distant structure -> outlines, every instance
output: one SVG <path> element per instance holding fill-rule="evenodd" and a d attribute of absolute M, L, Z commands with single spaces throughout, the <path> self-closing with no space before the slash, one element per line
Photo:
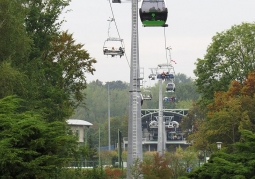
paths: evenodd
<path fill-rule="evenodd" d="M 163 131 L 162 133 L 164 141 L 164 150 L 170 152 L 174 152 L 176 149 L 176 147 L 180 147 L 184 149 L 189 146 L 191 145 L 186 139 L 184 131 L 182 131 L 181 127 L 178 125 L 181 123 L 183 116 L 187 115 L 189 109 L 168 109 L 164 108 L 162 112 L 163 122 Z M 159 116 L 158 113 L 159 109 L 142 109 L 141 112 L 142 134 L 142 142 L 143 151 L 158 151 L 158 120 Z M 127 150 L 128 146 L 128 139 L 127 137 L 123 137 L 123 150 Z"/>
<path fill-rule="evenodd" d="M 84 143 L 86 138 L 85 133 L 85 127 L 89 127 L 88 128 L 94 124 L 91 123 L 83 120 L 75 119 L 68 119 L 67 122 L 69 126 L 70 124 L 71 129 L 75 135 L 76 134 L 78 137 L 78 142 L 83 143 Z"/>

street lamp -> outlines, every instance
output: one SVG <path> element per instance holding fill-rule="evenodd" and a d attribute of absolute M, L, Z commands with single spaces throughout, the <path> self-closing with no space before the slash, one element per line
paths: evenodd
<path fill-rule="evenodd" d="M 218 150 L 222 149 L 221 148 L 222 142 L 216 142 Z"/>

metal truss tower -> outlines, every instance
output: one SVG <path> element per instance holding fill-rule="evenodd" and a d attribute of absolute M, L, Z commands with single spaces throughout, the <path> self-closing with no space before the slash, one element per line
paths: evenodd
<path fill-rule="evenodd" d="M 164 134 L 165 126 L 163 124 L 163 102 L 162 98 L 163 100 L 162 91 L 162 79 L 158 79 L 159 89 L 159 103 L 158 120 L 158 143 L 157 150 L 160 156 L 162 156 L 164 153 L 165 147 L 165 143 Z"/>
<path fill-rule="evenodd" d="M 166 140 L 165 125 L 163 113 L 163 103 L 162 86 L 163 80 L 169 80 L 173 83 L 174 79 L 166 78 L 167 77 L 162 78 L 161 74 L 163 71 L 173 75 L 175 75 L 173 66 L 170 64 L 160 64 L 159 63 L 158 68 L 151 68 L 151 73 L 149 77 L 150 78 L 153 80 L 158 79 L 159 91 L 159 100 L 158 119 L 158 140 L 157 151 L 159 154 L 160 155 L 164 155 L 166 148 L 166 144 L 165 142 Z"/>
<path fill-rule="evenodd" d="M 140 78 L 139 54 L 139 49 L 138 26 L 138 0 L 132 0 L 132 14 L 132 26 L 131 55 L 130 78 L 130 91 L 129 111 L 128 134 L 128 144 L 127 173 L 127 178 L 129 179 L 133 178 L 131 175 L 131 167 L 137 159 L 141 161 L 142 159 L 142 135 L 141 112 L 141 100 L 140 81 L 143 78 Z"/>

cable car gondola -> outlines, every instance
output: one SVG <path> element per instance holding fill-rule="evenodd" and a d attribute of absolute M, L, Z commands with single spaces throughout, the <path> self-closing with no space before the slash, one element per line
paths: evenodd
<path fill-rule="evenodd" d="M 124 54 L 125 53 L 125 49 L 122 47 L 122 43 L 123 39 L 115 38 L 107 38 L 104 43 L 103 50 L 104 55 L 110 55 L 112 57 L 118 56 L 122 57 Z"/>
<path fill-rule="evenodd" d="M 121 0 L 112 0 L 112 3 L 121 3 Z"/>
<path fill-rule="evenodd" d="M 152 99 L 152 95 L 150 90 L 144 90 L 142 96 L 143 96 L 143 100 L 151 100 Z"/>
<path fill-rule="evenodd" d="M 166 87 L 166 92 L 175 92 L 175 84 L 171 82 L 172 83 L 168 83 Z"/>
<path fill-rule="evenodd" d="M 163 100 L 165 102 L 176 102 L 176 97 L 172 96 L 173 97 L 164 97 Z"/>
<path fill-rule="evenodd" d="M 167 24 L 165 24 L 167 20 L 168 12 L 165 1 L 163 0 L 143 0 L 141 4 L 141 8 L 139 8 L 139 10 L 140 18 L 144 27 L 167 27 Z"/>
<path fill-rule="evenodd" d="M 125 50 L 123 41 L 124 40 L 119 37 L 120 38 L 112 37 L 110 35 L 110 30 L 111 24 L 114 20 L 115 22 L 114 18 L 110 18 L 109 20 L 108 18 L 109 23 L 108 30 L 108 37 L 105 41 L 103 47 L 103 51 L 104 55 L 110 55 L 111 57 L 120 56 L 120 58 L 124 55 L 125 51 Z"/>

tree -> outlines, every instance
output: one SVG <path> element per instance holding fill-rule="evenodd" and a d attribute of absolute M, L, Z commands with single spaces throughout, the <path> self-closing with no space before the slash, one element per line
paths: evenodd
<path fill-rule="evenodd" d="M 13 67 L 12 67 L 10 62 L 6 61 L 2 61 L 4 62 L 0 62 L 0 98 L 2 98 L 11 95 L 24 95 L 25 91 L 24 86 L 24 82 L 26 81 L 26 77 L 24 74 Z"/>
<path fill-rule="evenodd" d="M 225 102 L 220 111 L 216 111 L 212 112 L 210 116 L 208 118 L 208 126 L 209 126 L 207 131 L 208 135 L 207 136 L 210 140 L 213 143 L 219 141 L 219 140 L 225 143 L 226 145 L 235 143 L 240 138 L 240 134 L 238 131 L 238 127 L 240 124 L 241 119 L 244 117 L 243 113 L 243 109 L 242 107 L 239 99 L 233 99 L 231 98 Z"/>
<path fill-rule="evenodd" d="M 187 115 L 182 118 L 180 126 L 181 126 L 182 130 L 185 134 L 186 136 L 193 133 L 197 131 L 200 126 L 205 119 L 205 115 L 206 113 L 205 109 L 201 107 L 201 106 L 198 102 L 194 102 L 193 101 L 192 106 L 189 110 Z"/>
<path fill-rule="evenodd" d="M 22 6 L 22 1 L 17 1 L 1 0 L 0 5 L 1 10 L 0 13 L 0 89 L 1 87 L 0 98 L 5 97 L 9 95 L 24 95 L 25 91 L 24 87 L 26 80 L 25 74 L 16 67 L 14 61 L 15 59 L 18 63 L 22 63 L 23 60 L 26 59 L 30 51 L 31 46 L 32 42 L 30 38 L 26 35 L 26 29 L 24 25 L 24 19 L 26 14 L 26 10 L 24 6 Z"/>
<path fill-rule="evenodd" d="M 145 179 L 169 179 L 173 177 L 173 169 L 169 167 L 169 158 L 162 156 L 161 156 L 157 153 L 155 153 L 153 159 L 148 159 L 150 158 L 145 159 L 142 163 L 141 166 L 143 177 Z"/>
<path fill-rule="evenodd" d="M 202 94 L 202 100 L 205 105 L 211 102 L 215 91 L 227 91 L 231 82 L 235 80 L 239 81 L 242 84 L 248 73 L 254 70 L 255 54 L 254 47 L 255 49 L 255 39 L 254 35 L 255 31 L 255 23 L 243 23 L 240 25 L 236 25 L 232 26 L 229 30 L 219 33 L 212 38 L 212 43 L 208 46 L 206 56 L 205 54 L 204 59 L 198 59 L 196 63 L 196 68 L 194 72 L 197 77 L 196 84 L 198 92 Z"/>
<path fill-rule="evenodd" d="M 26 10 L 22 4 L 22 0 L 18 1 L 2 0 L 0 2 L 0 9 L 1 7 L 0 16 L 0 62 L 1 62 L 12 59 L 17 61 L 17 63 L 21 63 L 22 59 L 26 58 L 30 51 L 30 47 L 32 43 L 31 39 L 27 36 L 26 31 L 26 29 L 24 25 L 24 19 L 26 15 Z"/>
<path fill-rule="evenodd" d="M 220 178 L 224 179 L 233 178 L 244 179 L 248 178 L 250 179 L 254 179 L 255 177 L 254 165 L 255 161 L 254 145 L 255 143 L 255 134 L 250 131 L 246 130 L 240 130 L 241 138 L 240 142 L 234 143 L 235 153 L 225 153 L 223 148 L 221 151 L 214 153 L 211 157 L 208 164 L 207 163 L 198 169 L 192 172 L 188 176 L 188 178 L 197 179 L 205 179 L 203 178 L 212 179 Z"/>
<path fill-rule="evenodd" d="M 106 89 L 108 89 L 108 84 L 109 86 L 109 90 L 116 89 L 120 89 L 125 90 L 129 88 L 128 84 L 119 80 L 118 81 L 106 82 L 104 86 L 105 86 Z"/>
<path fill-rule="evenodd" d="M 41 56 L 42 60 L 44 60 L 47 56 L 47 51 L 51 48 L 50 43 L 55 35 L 58 35 L 59 33 L 60 28 L 62 24 L 63 20 L 59 19 L 59 17 L 63 10 L 69 5 L 70 1 L 71 0 L 24 0 L 24 7 L 27 7 L 27 12 L 25 20 L 25 25 L 27 33 L 32 40 L 33 38 L 33 47 L 32 51 L 30 55 L 30 60 L 34 60 Z"/>
<path fill-rule="evenodd" d="M 90 57 L 87 51 L 83 49 L 83 45 L 75 42 L 70 34 L 60 31 L 60 27 L 63 21 L 59 17 L 65 7 L 66 8 L 69 4 L 70 0 L 25 0 L 23 1 L 18 1 L 20 6 L 24 8 L 26 13 L 21 24 L 25 27 L 26 34 L 32 41 L 30 53 L 21 61 L 19 58 L 15 58 L 11 59 L 11 65 L 26 76 L 23 86 L 25 93 L 20 96 L 27 102 L 26 106 L 28 109 L 35 110 L 42 114 L 43 114 L 44 120 L 50 121 L 61 120 L 65 120 L 73 113 L 73 109 L 86 97 L 80 92 L 86 88 L 86 73 L 92 73 L 96 70 L 91 65 L 97 61 Z"/>
<path fill-rule="evenodd" d="M 184 150 L 180 147 L 177 147 L 175 152 L 172 152 L 167 155 L 167 158 L 168 156 L 170 162 L 169 165 L 172 170 L 172 178 L 176 179 L 180 177 L 180 176 L 184 176 L 186 173 L 188 168 L 195 169 L 197 166 L 197 162 L 198 156 L 197 158 L 197 153 L 191 148 L 190 147 Z"/>
<path fill-rule="evenodd" d="M 254 86 L 255 82 L 255 72 L 251 72 L 247 77 L 242 84 L 236 80 L 232 82 L 232 83 L 228 91 L 224 92 L 215 92 L 214 97 L 214 101 L 208 105 L 207 115 L 203 121 L 201 121 L 200 127 L 194 133 L 189 136 L 189 140 L 194 141 L 194 147 L 201 150 L 215 150 L 215 142 L 220 141 L 224 143 L 225 147 L 228 147 L 228 152 L 234 152 L 233 144 L 240 140 L 240 129 L 245 130 L 255 131 L 255 121 L 254 119 L 255 115 L 254 110 L 255 100 L 254 96 L 255 92 Z"/>
<path fill-rule="evenodd" d="M 45 71 L 45 75 L 48 82 L 52 85 L 56 86 L 60 89 L 63 89 L 65 93 L 69 94 L 78 104 L 83 100 L 85 96 L 82 92 L 82 90 L 86 89 L 87 84 L 86 83 L 86 76 L 85 78 L 86 73 L 91 73 L 92 75 L 95 70 L 92 66 L 97 61 L 90 57 L 88 52 L 83 49 L 83 44 L 77 44 L 76 45 L 71 33 L 70 35 L 67 31 L 62 33 L 58 36 L 54 36 L 51 42 L 51 47 L 46 58 L 45 65 L 46 66 Z"/>
<path fill-rule="evenodd" d="M 13 96 L 8 96 L 0 100 L 0 146 L 1 144 L 0 153 L 0 176 L 3 178 L 47 178 L 55 176 L 56 170 L 62 168 L 69 160 L 74 150 L 77 146 L 77 142 L 75 138 L 69 131 L 66 122 L 51 122 L 51 123 L 43 121 L 41 115 L 31 111 L 20 112 L 23 107 L 22 104 L 22 100 Z"/>
<path fill-rule="evenodd" d="M 110 120 L 110 131 L 111 137 L 110 135 L 111 139 L 111 145 L 117 143 L 118 139 L 118 129 L 121 129 L 122 118 L 120 117 L 112 117 Z M 103 134 L 104 138 L 103 137 L 104 141 L 105 142 L 101 142 L 105 145 L 109 144 L 108 143 L 107 140 L 108 142 L 108 121 L 105 121 L 103 130 L 104 136 Z"/>

